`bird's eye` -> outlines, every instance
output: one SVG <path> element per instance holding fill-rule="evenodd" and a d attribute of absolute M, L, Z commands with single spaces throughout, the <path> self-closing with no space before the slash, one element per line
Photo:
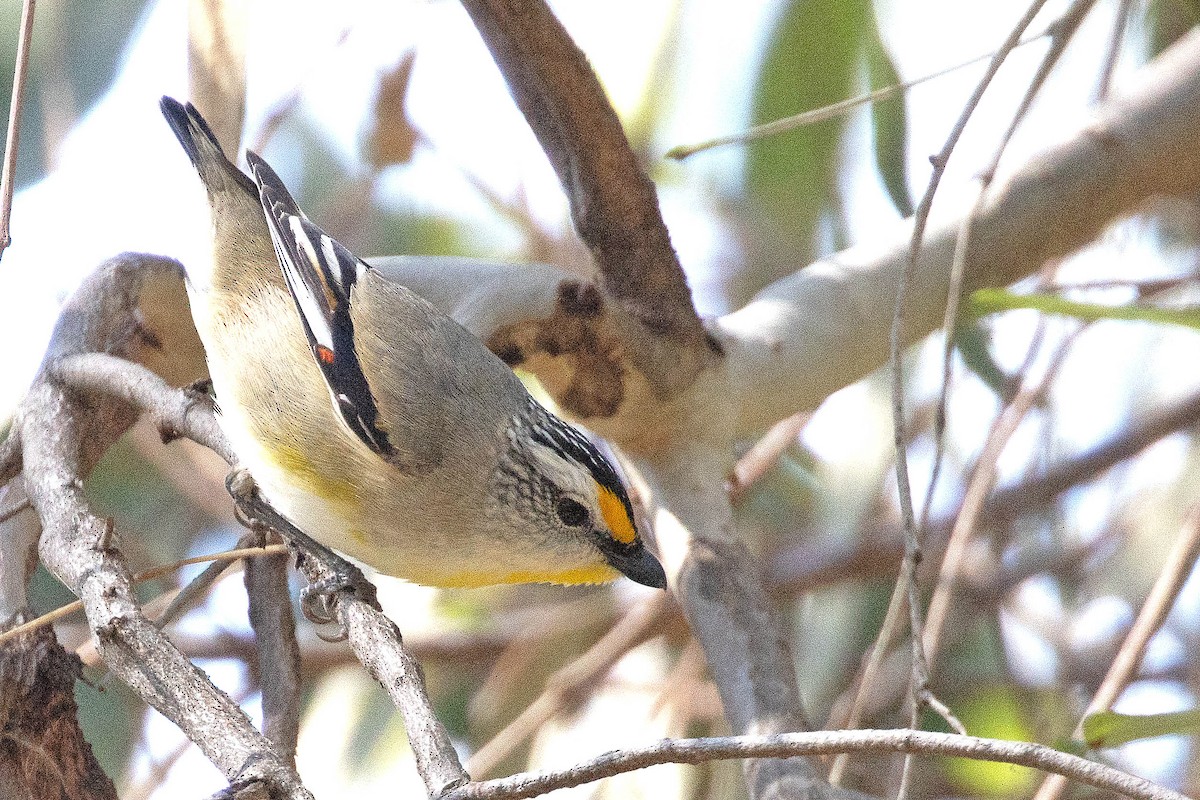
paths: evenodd
<path fill-rule="evenodd" d="M 568 526 L 575 527 L 586 525 L 589 521 L 589 514 L 586 508 L 580 503 L 570 497 L 561 497 L 556 504 L 556 513 L 562 523 Z"/>

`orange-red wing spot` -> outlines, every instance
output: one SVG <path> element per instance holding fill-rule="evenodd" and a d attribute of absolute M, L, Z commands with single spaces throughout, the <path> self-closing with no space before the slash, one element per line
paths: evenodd
<path fill-rule="evenodd" d="M 331 349 L 322 345 L 317 345 L 315 348 L 315 352 L 317 357 L 320 362 L 326 365 L 332 365 L 335 360 L 335 354 Z"/>

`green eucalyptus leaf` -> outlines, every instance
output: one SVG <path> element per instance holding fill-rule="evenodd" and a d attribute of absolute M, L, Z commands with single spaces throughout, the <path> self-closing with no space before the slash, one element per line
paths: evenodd
<path fill-rule="evenodd" d="M 1044 314 L 1054 314 L 1074 317 L 1085 321 L 1122 320 L 1178 325 L 1200 329 L 1200 308 L 1166 308 L 1139 305 L 1111 306 L 1069 300 L 1058 295 L 1038 293 L 1028 294 L 1019 294 L 1003 289 L 982 289 L 974 292 L 970 298 L 968 313 L 975 317 L 1006 311 L 1022 309 L 1034 310 Z"/>
<path fill-rule="evenodd" d="M 753 124 L 769 122 L 841 101 L 852 94 L 859 68 L 864 31 L 874 24 L 870 5 L 864 0 L 793 0 L 786 7 L 772 35 L 756 84 L 752 116 Z M 821 217 L 831 206 L 841 139 L 846 124 L 843 117 L 806 126 L 752 143 L 748 148 L 747 167 L 748 192 L 763 208 L 800 240 L 810 240 Z"/>
<path fill-rule="evenodd" d="M 1149 33 L 1149 57 L 1153 58 L 1179 39 L 1182 35 L 1200 23 L 1200 0 L 1152 0 L 1148 3 L 1146 26 Z"/>
<path fill-rule="evenodd" d="M 907 152 L 907 120 L 906 95 L 902 92 L 875 103 L 871 107 L 875 159 L 882 181 L 892 202 L 903 217 L 912 216 L 913 206 L 908 187 Z M 901 80 L 890 55 L 883 44 L 872 14 L 864 42 L 864 57 L 872 90 L 900 84 Z"/>
<path fill-rule="evenodd" d="M 1088 745 L 1095 748 L 1112 747 L 1132 741 L 1176 734 L 1195 735 L 1200 733 L 1200 708 L 1187 711 L 1145 715 L 1129 715 L 1108 711 L 1088 715 L 1083 721 L 1083 734 Z"/>
<path fill-rule="evenodd" d="M 991 334 L 987 327 L 978 322 L 968 320 L 957 326 L 954 332 L 954 344 L 967 368 L 971 370 L 985 385 L 1001 398 L 1007 398 L 1011 393 L 1010 388 L 1011 378 L 992 357 L 990 349 Z"/>

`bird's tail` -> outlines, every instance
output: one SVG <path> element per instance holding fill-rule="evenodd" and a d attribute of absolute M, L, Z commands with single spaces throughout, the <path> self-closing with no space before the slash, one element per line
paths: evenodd
<path fill-rule="evenodd" d="M 190 102 L 185 105 L 165 95 L 160 102 L 160 108 L 176 137 L 210 192 L 227 184 L 231 179 L 245 190 L 257 195 L 255 184 L 226 157 L 215 135 L 199 111 Z"/>

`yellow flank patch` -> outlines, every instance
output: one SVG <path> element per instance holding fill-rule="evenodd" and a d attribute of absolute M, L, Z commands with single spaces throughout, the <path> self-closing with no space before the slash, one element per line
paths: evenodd
<path fill-rule="evenodd" d="M 613 538 L 620 543 L 628 545 L 633 543 L 637 537 L 635 528 L 625 506 L 614 492 L 596 482 L 597 494 L 601 512 Z"/>
<path fill-rule="evenodd" d="M 298 448 L 283 446 L 277 446 L 263 451 L 276 466 L 300 485 L 305 490 L 327 501 L 344 503 L 353 501 L 355 496 L 353 487 L 344 481 L 320 473 L 312 462 L 301 454 Z"/>

